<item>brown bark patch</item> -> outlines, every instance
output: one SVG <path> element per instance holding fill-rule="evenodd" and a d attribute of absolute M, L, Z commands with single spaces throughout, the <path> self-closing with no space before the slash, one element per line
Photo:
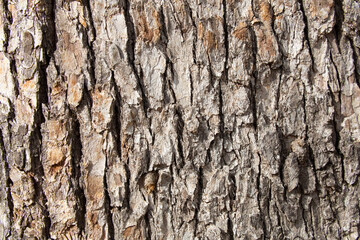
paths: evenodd
<path fill-rule="evenodd" d="M 146 18 L 146 17 L 143 12 L 140 13 L 138 26 L 139 38 L 146 43 L 157 43 L 160 39 L 161 33 L 160 31 L 161 23 L 160 19 L 159 14 L 157 11 L 153 10 L 152 14 L 152 18 L 153 16 L 156 27 L 152 28 Z"/>
<path fill-rule="evenodd" d="M 216 37 L 214 33 L 210 31 L 206 31 L 204 41 L 206 47 L 208 51 L 212 50 L 217 48 L 217 42 Z"/>
<path fill-rule="evenodd" d="M 68 100 L 70 104 L 76 107 L 80 102 L 82 98 L 82 90 L 83 90 L 80 84 L 79 83 L 79 76 L 75 74 L 71 74 L 69 79 L 68 92 Z"/>
<path fill-rule="evenodd" d="M 238 24 L 234 30 L 232 34 L 234 37 L 240 40 L 244 41 L 248 39 L 249 37 L 248 27 L 246 23 L 244 22 L 242 22 Z"/>
<path fill-rule="evenodd" d="M 268 1 L 261 1 L 260 6 L 260 17 L 262 21 L 265 25 L 270 25 L 272 20 L 273 15 L 272 11 L 271 6 Z"/>
<path fill-rule="evenodd" d="M 63 154 L 62 148 L 58 147 L 54 146 L 56 147 L 49 148 L 49 149 L 47 153 L 47 159 L 50 165 L 57 165 L 64 161 L 65 157 L 64 152 Z"/>
<path fill-rule="evenodd" d="M 144 237 L 141 230 L 136 227 L 138 226 L 132 226 L 127 228 L 126 228 L 123 233 L 123 238 L 127 240 L 133 239 L 137 239 L 141 240 L 145 238 Z"/>
<path fill-rule="evenodd" d="M 91 201 L 99 202 L 103 197 L 104 191 L 103 193 L 104 188 L 103 183 L 103 177 L 101 176 L 89 176 L 87 182 L 88 183 L 87 186 L 88 194 Z"/>
<path fill-rule="evenodd" d="M 312 0 L 310 6 L 310 12 L 312 17 L 314 17 L 318 16 L 320 12 L 325 12 L 330 13 L 331 8 L 335 7 L 334 6 L 334 2 L 331 0 Z"/>
<path fill-rule="evenodd" d="M 65 124 L 64 125 L 63 121 L 51 120 L 49 121 L 48 121 L 49 139 L 52 140 L 61 141 L 65 139 L 66 135 Z"/>

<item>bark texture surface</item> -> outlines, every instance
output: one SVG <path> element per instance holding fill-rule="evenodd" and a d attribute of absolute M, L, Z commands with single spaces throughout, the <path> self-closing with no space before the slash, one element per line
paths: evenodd
<path fill-rule="evenodd" d="M 95 0 L 0 0 L 0 239 L 355 239 L 359 238 L 360 168 L 360 2 L 356 0 L 258 0 L 245 1 L 225 0 Z"/>

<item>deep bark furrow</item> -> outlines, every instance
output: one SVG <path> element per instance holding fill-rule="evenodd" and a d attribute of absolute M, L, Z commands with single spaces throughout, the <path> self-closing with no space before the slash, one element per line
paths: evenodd
<path fill-rule="evenodd" d="M 313 71 L 315 71 L 315 63 L 313 54 L 312 49 L 312 48 L 309 35 L 309 24 L 308 19 L 306 13 L 306 11 L 304 7 L 304 0 L 299 0 L 300 12 L 301 10 L 303 18 L 304 26 L 304 30 L 303 28 L 304 34 L 304 35 L 310 56 L 311 60 L 311 66 Z"/>

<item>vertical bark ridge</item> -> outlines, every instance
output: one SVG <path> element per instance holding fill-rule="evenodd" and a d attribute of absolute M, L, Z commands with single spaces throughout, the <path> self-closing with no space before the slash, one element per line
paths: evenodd
<path fill-rule="evenodd" d="M 0 235 L 4 239 L 9 238 L 11 235 L 11 221 L 13 217 L 13 206 L 10 188 L 11 181 L 9 177 L 9 168 L 7 163 L 6 154 L 6 149 L 4 144 L 3 135 L 3 134 L 0 128 L 0 155 L 1 163 L 0 167 L 1 173 L 1 183 L 3 187 L 0 194 L 2 212 L 1 213 L 0 234 Z"/>

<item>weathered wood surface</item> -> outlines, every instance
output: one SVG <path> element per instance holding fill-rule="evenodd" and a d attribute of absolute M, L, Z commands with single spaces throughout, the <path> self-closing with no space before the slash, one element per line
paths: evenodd
<path fill-rule="evenodd" d="M 194 1 L 156 0 L 0 0 L 0 234 L 1 239 L 359 239 L 360 102 L 360 2 L 356 0 L 254 0 L 250 1 L 216 0 Z"/>

